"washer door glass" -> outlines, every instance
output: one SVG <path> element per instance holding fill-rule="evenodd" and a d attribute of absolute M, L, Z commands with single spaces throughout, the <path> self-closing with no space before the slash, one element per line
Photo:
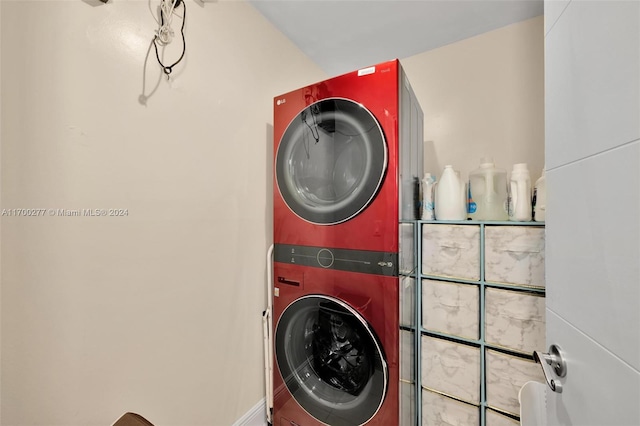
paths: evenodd
<path fill-rule="evenodd" d="M 277 325 L 275 335 L 275 351 L 278 368 L 290 393 L 304 410 L 319 421 L 332 426 L 364 424 L 376 414 L 385 398 L 388 379 L 388 371 L 382 348 L 375 334 L 366 321 L 360 314 L 343 301 L 328 296 L 310 295 L 298 299 L 286 308 Z"/>
<path fill-rule="evenodd" d="M 348 220 L 365 208 L 374 197 L 382 181 L 387 165 L 387 147 L 381 127 L 372 114 L 360 104 L 346 99 L 329 98 L 310 105 L 294 118 L 285 131 L 278 148 L 275 167 L 278 188 L 285 202 L 294 213 L 303 219 L 316 224 L 334 224 Z"/>

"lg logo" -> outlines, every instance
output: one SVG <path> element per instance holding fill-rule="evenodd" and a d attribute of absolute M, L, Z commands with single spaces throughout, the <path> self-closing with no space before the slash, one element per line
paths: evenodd
<path fill-rule="evenodd" d="M 280 106 L 281 105 L 285 103 L 286 103 L 286 99 L 279 99 L 276 101 L 276 105 Z"/>

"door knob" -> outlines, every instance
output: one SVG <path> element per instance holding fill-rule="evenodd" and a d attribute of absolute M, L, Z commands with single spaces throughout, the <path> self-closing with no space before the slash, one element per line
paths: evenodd
<path fill-rule="evenodd" d="M 533 354 L 534 360 L 541 365 L 546 382 L 553 392 L 562 393 L 562 386 L 560 382 L 554 379 L 554 375 L 560 377 L 565 377 L 567 373 L 567 366 L 560 348 L 558 345 L 552 344 L 549 348 L 549 353 L 543 353 L 539 351 L 534 351 Z"/>

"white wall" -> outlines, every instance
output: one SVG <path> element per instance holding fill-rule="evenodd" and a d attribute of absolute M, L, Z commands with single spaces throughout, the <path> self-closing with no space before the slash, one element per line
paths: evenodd
<path fill-rule="evenodd" d="M 469 172 L 478 167 L 482 156 L 492 156 L 497 166 L 511 171 L 513 163 L 528 162 L 533 183 L 544 167 L 544 56 L 543 17 L 537 17 L 401 60 L 424 112 L 425 171 L 441 175 L 444 165 L 451 164 L 466 178 Z"/>
<path fill-rule="evenodd" d="M 107 425 L 129 409 L 160 425 L 230 425 L 264 396 L 261 314 L 265 304 L 265 251 L 271 240 L 271 147 L 272 97 L 327 76 L 245 2 L 200 3 L 187 0 L 187 58 L 175 69 L 172 83 L 162 78 L 152 50 L 144 66 L 156 24 L 148 2 L 115 0 L 106 5 L 96 1 L 1 1 L 2 59 L 2 208 L 82 209 L 128 208 L 127 217 L 2 217 L 2 378 L 2 425 Z M 150 96 L 145 107 L 137 99 L 142 92 Z M 167 62 L 176 57 L 168 51 Z"/>
<path fill-rule="evenodd" d="M 640 220 L 640 3 L 624 1 L 592 2 L 575 1 L 545 1 L 546 51 L 546 150 L 548 205 L 547 214 L 547 343 L 561 345 L 567 360 L 567 376 L 562 380 L 563 394 L 548 393 L 549 425 L 639 425 L 640 418 Z"/>

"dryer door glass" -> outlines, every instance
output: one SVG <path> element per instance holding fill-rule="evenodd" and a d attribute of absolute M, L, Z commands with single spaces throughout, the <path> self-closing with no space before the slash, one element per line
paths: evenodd
<path fill-rule="evenodd" d="M 315 103 L 302 110 L 288 126 L 278 146 L 275 165 L 277 185 L 284 201 L 293 212 L 303 219 L 316 224 L 334 224 L 348 220 L 364 209 L 374 197 L 382 181 L 387 165 L 387 147 L 381 127 L 372 114 L 360 104 L 346 99 L 330 98 Z"/>
<path fill-rule="evenodd" d="M 298 299 L 286 308 L 277 325 L 275 335 L 275 349 L 277 364 L 288 390 L 304 410 L 319 421 L 334 426 L 345 425 L 363 425 L 376 414 L 385 398 L 388 379 L 388 369 L 380 342 L 367 322 L 357 311 L 341 300 L 327 296 L 311 295 Z"/>

